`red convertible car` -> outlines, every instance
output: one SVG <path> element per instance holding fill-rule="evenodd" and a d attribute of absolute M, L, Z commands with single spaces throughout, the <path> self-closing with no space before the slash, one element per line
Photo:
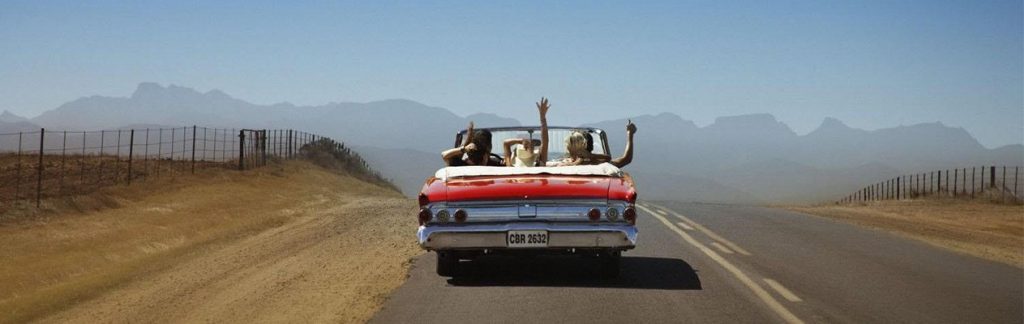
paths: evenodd
<path fill-rule="evenodd" d="M 631 176 L 614 166 L 605 162 L 599 165 L 548 167 L 518 167 L 464 166 L 443 168 L 427 179 L 419 196 L 420 204 L 418 238 L 421 247 L 437 254 L 437 273 L 442 276 L 458 276 L 461 261 L 489 254 L 569 254 L 601 257 L 603 275 L 618 276 L 621 252 L 635 247 L 637 236 L 635 203 L 637 195 Z M 589 128 L 549 127 L 551 143 L 563 143 L 570 132 L 580 130 L 588 132 L 593 139 L 594 153 L 608 154 L 607 136 L 602 130 Z M 493 143 L 501 143 L 508 138 L 536 138 L 539 131 L 538 127 L 511 127 L 507 128 L 490 128 Z M 560 157 L 559 145 L 552 145 L 549 156 Z M 457 134 L 456 147 L 462 143 L 464 131 Z"/>

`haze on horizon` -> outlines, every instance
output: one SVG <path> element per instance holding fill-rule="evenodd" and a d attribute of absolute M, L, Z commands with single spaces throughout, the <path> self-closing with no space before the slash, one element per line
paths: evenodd
<path fill-rule="evenodd" d="M 263 104 L 287 101 L 299 105 L 406 98 L 465 115 L 484 111 L 529 122 L 535 119 L 532 102 L 542 95 L 553 98 L 552 119 L 578 124 L 667 111 L 705 126 L 720 116 L 767 112 L 802 134 L 816 128 L 825 117 L 835 117 L 856 128 L 872 129 L 936 121 L 966 129 L 988 148 L 1024 142 L 1024 30 L 1021 1 L 792 2 L 784 3 L 651 2 L 637 3 L 452 2 L 322 3 L 259 3 L 226 1 L 206 4 L 184 3 L 53 2 L 17 1 L 0 3 L 0 72 L 0 109 L 31 117 L 80 97 L 95 95 L 127 97 L 141 81 L 183 85 L 205 91 L 217 88 L 237 98 Z"/>

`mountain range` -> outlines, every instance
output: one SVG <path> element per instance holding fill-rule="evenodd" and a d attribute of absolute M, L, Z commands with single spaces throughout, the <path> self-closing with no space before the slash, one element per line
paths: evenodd
<path fill-rule="evenodd" d="M 903 173 L 977 165 L 1024 165 L 1024 146 L 1018 144 L 991 149 L 983 147 L 965 130 L 937 122 L 872 130 L 855 129 L 834 118 L 826 118 L 818 128 L 804 135 L 798 134 L 768 113 L 721 117 L 703 128 L 671 112 L 655 115 L 625 116 L 621 119 L 588 123 L 558 123 L 602 128 L 607 131 L 613 155 L 620 154 L 624 144 L 626 119 L 632 119 L 639 127 L 635 142 L 636 157 L 628 169 L 647 190 L 641 190 L 645 198 L 734 203 L 805 203 L 833 199 L 867 184 Z M 108 129 L 140 124 L 171 125 L 199 125 L 212 127 L 293 128 L 317 133 L 345 141 L 408 194 L 414 194 L 427 176 L 442 165 L 438 152 L 453 146 L 455 133 L 472 121 L 479 127 L 521 125 L 518 120 L 487 113 L 459 116 L 446 109 L 401 99 L 363 103 L 343 102 L 312 106 L 298 106 L 287 103 L 260 105 L 234 98 L 220 91 L 199 92 L 185 87 L 142 83 L 130 97 L 87 97 L 72 101 L 32 118 L 22 118 L 7 112 L 0 114 L 0 133 L 39 129 Z"/>

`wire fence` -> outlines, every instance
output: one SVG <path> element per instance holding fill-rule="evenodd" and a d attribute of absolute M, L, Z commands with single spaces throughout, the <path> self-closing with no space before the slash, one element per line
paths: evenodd
<path fill-rule="evenodd" d="M 303 146 L 318 141 L 345 149 L 342 145 L 329 138 L 311 133 L 287 129 L 235 129 L 192 126 L 172 128 L 123 129 L 92 131 L 50 131 L 43 129 L 28 132 L 0 133 L 0 211 L 18 202 L 33 200 L 37 207 L 44 198 L 88 193 L 98 188 L 116 184 L 127 184 L 153 177 L 172 177 L 194 173 L 199 168 L 224 168 L 244 170 L 266 165 L 269 159 L 292 159 L 297 157 Z"/>
<path fill-rule="evenodd" d="M 1003 202 L 1014 203 L 1021 203 L 1024 199 L 1020 186 L 1022 176 L 1020 172 L 1021 167 L 993 166 L 974 167 L 940 170 L 899 176 L 864 187 L 836 201 L 837 204 L 843 204 L 872 201 L 916 199 L 927 196 L 945 196 L 957 198 L 973 198 L 982 196 Z"/>

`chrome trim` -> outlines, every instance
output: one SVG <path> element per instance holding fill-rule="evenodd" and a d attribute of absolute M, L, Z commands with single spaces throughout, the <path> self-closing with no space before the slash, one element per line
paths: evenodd
<path fill-rule="evenodd" d="M 499 249 L 506 248 L 506 236 L 508 231 L 517 230 L 542 230 L 549 232 L 549 244 L 547 249 L 571 248 L 604 248 L 631 249 L 636 246 L 638 231 L 635 226 L 626 224 L 557 224 L 538 222 L 524 222 L 522 223 L 487 224 L 443 225 L 420 226 L 417 232 L 420 246 L 427 250 L 450 249 Z"/>
<path fill-rule="evenodd" d="M 533 221 L 562 222 L 591 222 L 588 215 L 591 209 L 596 208 L 602 212 L 602 217 L 596 223 L 627 223 L 623 217 L 607 218 L 607 209 L 612 208 L 622 211 L 633 205 L 625 201 L 618 200 L 608 201 L 576 201 L 572 204 L 565 201 L 538 201 L 525 200 L 521 201 L 505 201 L 464 203 L 452 204 L 441 202 L 427 206 L 435 217 L 431 218 L 430 224 L 444 223 L 436 216 L 443 209 L 453 213 L 453 210 L 465 210 L 467 214 L 466 223 L 491 223 Z"/>

